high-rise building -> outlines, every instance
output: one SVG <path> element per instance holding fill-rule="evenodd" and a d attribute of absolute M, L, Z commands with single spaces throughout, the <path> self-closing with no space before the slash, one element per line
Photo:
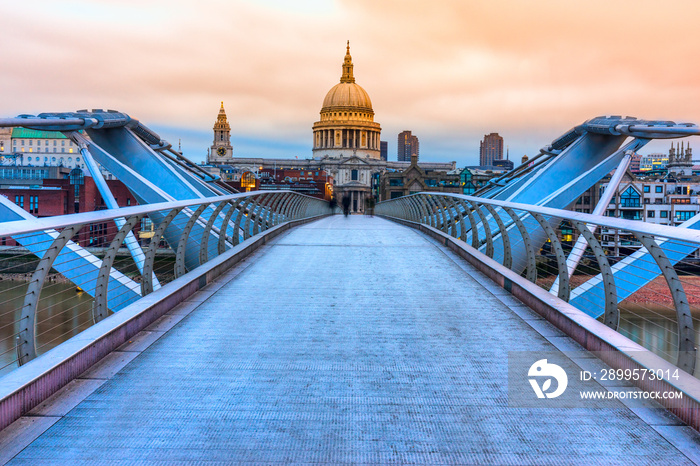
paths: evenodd
<path fill-rule="evenodd" d="M 489 166 L 493 165 L 493 161 L 497 159 L 503 159 L 503 138 L 497 133 L 491 133 L 484 136 L 483 140 L 480 144 L 480 157 L 479 166 Z"/>
<path fill-rule="evenodd" d="M 388 161 L 388 142 L 386 141 L 380 141 L 380 159 L 384 161 Z"/>
<path fill-rule="evenodd" d="M 419 142 L 417 137 L 411 134 L 411 131 L 405 130 L 398 135 L 397 161 L 403 161 L 410 162 L 412 154 L 413 155 L 419 156 Z"/>

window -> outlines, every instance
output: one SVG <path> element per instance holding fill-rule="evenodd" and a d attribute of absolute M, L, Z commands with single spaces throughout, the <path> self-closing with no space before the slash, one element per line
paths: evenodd
<path fill-rule="evenodd" d="M 655 211 L 648 211 L 647 214 L 647 218 L 654 218 L 655 216 Z"/>
<path fill-rule="evenodd" d="M 643 188 L 643 192 L 645 193 L 649 193 L 650 191 L 650 186 L 648 185 L 644 185 Z"/>
<path fill-rule="evenodd" d="M 655 186 L 655 192 L 658 193 L 663 193 L 663 186 Z"/>
<path fill-rule="evenodd" d="M 354 169 L 351 172 L 351 180 L 356 181 L 358 180 L 358 170 Z"/>
<path fill-rule="evenodd" d="M 690 199 L 688 198 L 672 198 L 671 200 L 671 204 L 690 204 Z"/>
<path fill-rule="evenodd" d="M 573 230 L 570 228 L 561 227 L 561 231 L 562 241 L 568 242 L 572 242 L 574 238 L 573 235 Z"/>
<path fill-rule="evenodd" d="M 676 211 L 675 214 L 675 220 L 678 221 L 684 221 L 688 220 L 694 216 L 696 212 L 690 211 Z"/>
<path fill-rule="evenodd" d="M 621 198 L 621 207 L 640 207 L 640 195 L 635 189 L 630 186 L 622 193 Z"/>
<path fill-rule="evenodd" d="M 38 196 L 30 196 L 30 214 L 38 214 Z"/>
<path fill-rule="evenodd" d="M 660 211 L 660 218 L 668 218 L 668 211 Z"/>
<path fill-rule="evenodd" d="M 153 223 L 151 219 L 147 217 L 144 217 L 141 222 L 141 231 L 146 232 L 153 232 L 154 228 Z"/>
<path fill-rule="evenodd" d="M 15 195 L 15 204 L 22 208 L 24 208 L 24 196 L 22 195 Z"/>

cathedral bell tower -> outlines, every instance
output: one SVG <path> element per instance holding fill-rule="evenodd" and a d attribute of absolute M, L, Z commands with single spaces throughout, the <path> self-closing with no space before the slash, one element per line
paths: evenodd
<path fill-rule="evenodd" d="M 231 128 L 228 122 L 223 103 L 222 101 L 221 106 L 217 118 L 213 128 L 214 132 L 214 140 L 207 157 L 207 163 L 227 163 L 232 161 L 233 155 L 233 150 L 230 141 L 230 134 Z"/>

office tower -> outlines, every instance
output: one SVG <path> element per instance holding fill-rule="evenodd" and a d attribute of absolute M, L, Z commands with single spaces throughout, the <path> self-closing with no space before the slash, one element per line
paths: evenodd
<path fill-rule="evenodd" d="M 492 166 L 495 159 L 503 159 L 503 138 L 496 133 L 491 133 L 484 136 L 483 140 L 480 144 L 480 157 L 479 166 Z"/>
<path fill-rule="evenodd" d="M 406 130 L 400 133 L 398 136 L 397 161 L 403 161 L 410 162 L 412 154 L 413 155 L 419 156 L 419 142 L 417 137 L 411 134 L 411 131 Z"/>

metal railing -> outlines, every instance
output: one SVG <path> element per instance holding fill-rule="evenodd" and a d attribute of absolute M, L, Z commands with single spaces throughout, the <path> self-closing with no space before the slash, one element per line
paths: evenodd
<path fill-rule="evenodd" d="M 326 201 L 289 191 L 255 192 L 137 206 L 60 216 L 0 223 L 0 374 L 10 371 L 115 312 L 261 232 L 287 221 L 332 213 Z M 138 252 L 128 249 L 124 243 L 129 233 L 138 238 Z"/>
<path fill-rule="evenodd" d="M 462 241 L 510 269 L 666 359 L 692 375 L 697 373 L 696 328 L 700 319 L 700 231 L 689 228 L 682 228 L 456 194 L 420 193 L 379 203 L 376 207 L 377 215 L 398 218 L 431 226 Z"/>

